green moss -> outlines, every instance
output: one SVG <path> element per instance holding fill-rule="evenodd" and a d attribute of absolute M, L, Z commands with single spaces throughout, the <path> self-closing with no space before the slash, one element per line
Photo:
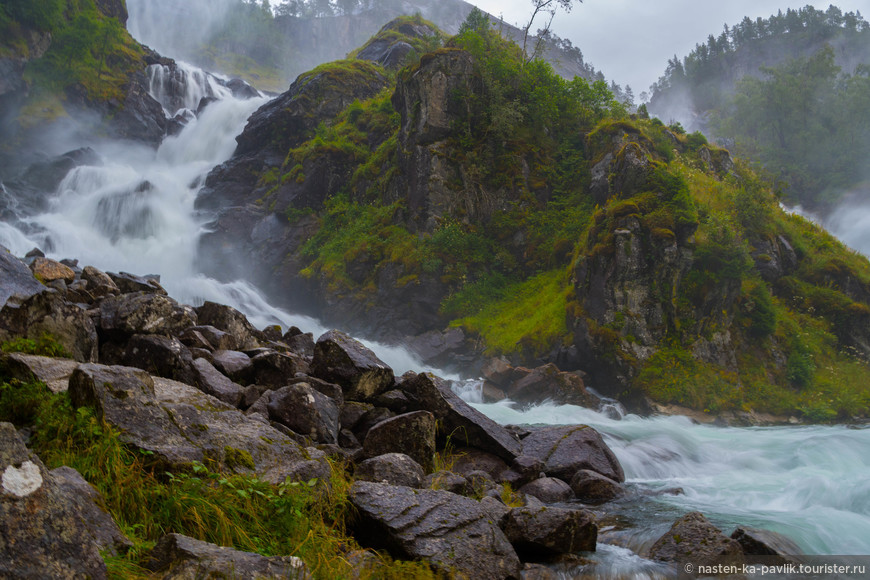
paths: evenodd
<path fill-rule="evenodd" d="M 9 353 L 16 352 L 20 352 L 25 354 L 38 355 L 50 357 L 64 357 L 68 358 L 71 356 L 66 350 L 54 337 L 47 333 L 43 333 L 36 339 L 20 337 L 0 344 L 0 351 Z"/>
<path fill-rule="evenodd" d="M 243 468 L 249 470 L 255 469 L 255 464 L 250 452 L 227 446 L 224 449 L 224 461 L 227 466 L 234 471 L 238 468 Z"/>

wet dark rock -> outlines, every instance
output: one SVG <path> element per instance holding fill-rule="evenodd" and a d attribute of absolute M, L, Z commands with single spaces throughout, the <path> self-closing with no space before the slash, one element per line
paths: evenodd
<path fill-rule="evenodd" d="M 368 348 L 346 334 L 332 329 L 317 340 L 311 367 L 311 374 L 326 381 L 341 385 L 346 400 L 365 401 L 382 393 L 390 388 L 394 382 L 394 375 L 392 369 L 384 363 Z"/>
<path fill-rule="evenodd" d="M 438 435 L 443 438 L 450 437 L 454 445 L 467 445 L 496 455 L 507 461 L 511 461 L 523 451 L 520 443 L 504 428 L 470 406 L 451 390 L 448 384 L 441 378 L 425 373 L 403 383 L 402 387 L 419 401 L 420 408 L 430 411 L 439 422 Z"/>
<path fill-rule="evenodd" d="M 256 355 L 251 358 L 250 381 L 278 388 L 287 384 L 300 372 L 305 373 L 308 369 L 308 364 L 303 360 L 293 355 L 282 354 L 275 351 L 268 351 Z"/>
<path fill-rule="evenodd" d="M 401 389 L 394 389 L 384 393 L 373 399 L 373 403 L 381 407 L 385 407 L 396 413 L 405 413 L 412 409 L 415 405 Z"/>
<path fill-rule="evenodd" d="M 312 333 L 301 333 L 290 337 L 284 336 L 282 342 L 287 345 L 290 350 L 297 355 L 309 358 L 314 356 L 315 342 Z"/>
<path fill-rule="evenodd" d="M 119 289 L 121 293 L 135 293 L 140 292 L 161 294 L 166 296 L 166 292 L 159 283 L 159 277 L 140 276 L 124 272 L 117 273 L 107 272 L 107 274 Z"/>
<path fill-rule="evenodd" d="M 504 470 L 497 478 L 498 482 L 509 483 L 515 490 L 543 475 L 544 463 L 538 458 L 525 455 L 520 455 L 511 464 L 509 468 Z"/>
<path fill-rule="evenodd" d="M 178 337 L 182 344 L 192 349 L 194 348 L 207 351 L 207 352 L 211 353 L 214 349 L 206 338 L 199 331 L 188 328 Z"/>
<path fill-rule="evenodd" d="M 306 383 L 299 383 L 281 388 L 273 392 L 267 406 L 270 419 L 286 426 L 295 432 L 316 442 L 334 444 L 338 442 L 339 422 L 339 409 L 335 402 Z"/>
<path fill-rule="evenodd" d="M 242 352 L 229 350 L 218 350 L 212 353 L 212 357 L 213 365 L 221 372 L 233 380 L 240 383 L 247 383 L 251 375 L 252 363 L 250 358 Z"/>
<path fill-rule="evenodd" d="M 421 488 L 424 480 L 424 468 L 408 455 L 401 453 L 387 453 L 364 460 L 356 466 L 354 472 L 355 480 L 382 483 L 397 486 L 405 486 L 413 488 Z"/>
<path fill-rule="evenodd" d="M 138 292 L 123 294 L 119 296 L 108 296 L 100 302 L 100 329 L 106 335 L 114 339 L 123 339 L 136 334 L 176 335 L 196 324 L 196 315 L 191 307 L 181 305 L 167 296 L 151 293 Z"/>
<path fill-rule="evenodd" d="M 581 551 L 594 551 L 596 546 L 598 527 L 594 516 L 589 511 L 548 507 L 529 508 L 529 506 L 511 509 L 502 527 L 506 536 L 523 559 L 539 560 L 564 553 L 575 553 Z"/>
<path fill-rule="evenodd" d="M 234 407 L 239 407 L 246 392 L 241 386 L 234 382 L 215 368 L 210 362 L 202 358 L 193 360 L 192 365 L 195 374 L 194 383 L 200 390 Z M 254 403 L 259 395 L 248 405 L 244 407 L 246 408 Z"/>
<path fill-rule="evenodd" d="M 426 411 L 416 411 L 387 419 L 377 424 L 368 430 L 363 444 L 366 454 L 371 457 L 393 452 L 402 453 L 409 456 L 426 469 L 431 468 L 435 451 L 435 420 L 433 415 Z"/>
<path fill-rule="evenodd" d="M 649 557 L 655 560 L 678 563 L 690 562 L 695 565 L 740 564 L 745 561 L 740 543 L 726 536 L 699 512 L 691 512 L 677 520 L 670 529 L 653 544 L 649 551 Z"/>
<path fill-rule="evenodd" d="M 360 439 L 364 440 L 369 430 L 376 425 L 383 421 L 392 418 L 396 414 L 388 409 L 380 407 L 373 407 L 360 418 L 353 430 L 353 431 Z"/>
<path fill-rule="evenodd" d="M 291 385 L 301 383 L 306 383 L 315 389 L 334 400 L 340 406 L 344 406 L 343 393 L 341 387 L 335 384 L 324 381 L 308 375 L 300 374 L 300 375 L 289 379 L 286 384 Z"/>
<path fill-rule="evenodd" d="M 579 469 L 588 469 L 596 472 L 622 483 L 625 479 L 622 468 L 613 452 L 607 446 L 598 432 L 590 427 L 579 424 L 579 426 L 558 426 L 535 429 L 522 441 L 523 454 L 539 458 L 545 465 L 544 471 L 547 475 L 569 481 Z"/>
<path fill-rule="evenodd" d="M 10 296 L 16 294 L 25 299 L 38 293 L 45 291 L 45 286 L 38 281 L 25 263 L 10 254 L 6 247 L 0 246 L 0 308 Z"/>
<path fill-rule="evenodd" d="M 574 495 L 569 485 L 561 479 L 550 477 L 545 477 L 534 480 L 518 489 L 518 491 L 525 494 L 533 496 L 546 504 L 563 502 L 572 499 Z"/>
<path fill-rule="evenodd" d="M 36 456 L 27 449 L 13 426 L 8 423 L 0 423 L 0 472 L 2 479 L 0 486 L 0 550 L 0 578 L 87 578 L 102 579 L 107 577 L 106 565 L 100 555 L 100 547 L 89 527 L 89 521 L 82 509 L 89 502 L 87 497 L 71 498 L 62 473 L 54 477 Z"/>
<path fill-rule="evenodd" d="M 96 328 L 93 321 L 87 312 L 75 305 L 69 304 L 57 291 L 47 291 L 33 295 L 17 304 L 9 299 L 0 312 L 0 342 L 20 337 L 25 338 L 37 339 L 46 334 L 51 335 L 76 361 L 85 362 L 97 360 L 98 345 Z"/>
<path fill-rule="evenodd" d="M 314 578 L 302 560 L 292 556 L 282 556 L 266 557 L 258 554 L 240 551 L 204 542 L 179 534 L 172 533 L 162 537 L 150 553 L 147 568 L 165 578 L 190 579 L 231 577 L 235 580 L 310 580 Z"/>
<path fill-rule="evenodd" d="M 423 559 L 445 574 L 460 574 L 477 580 L 500 579 L 518 576 L 522 565 L 504 534 L 493 521 L 488 511 L 476 501 L 443 491 L 433 490 L 416 490 L 406 487 L 358 481 L 350 488 L 349 499 L 361 515 L 353 532 L 357 540 L 371 547 L 388 549 L 394 557 L 405 559 Z"/>
<path fill-rule="evenodd" d="M 478 449 L 462 447 L 454 447 L 452 454 L 454 458 L 453 471 L 462 474 L 466 474 L 472 471 L 483 471 L 489 474 L 491 478 L 496 479 L 508 466 L 506 462 L 496 455 L 482 451 Z"/>
<path fill-rule="evenodd" d="M 576 497 L 585 503 L 592 504 L 598 504 L 613 500 L 623 495 L 624 491 L 619 483 L 594 471 L 582 469 L 577 471 L 570 482 L 570 486 Z"/>
<path fill-rule="evenodd" d="M 360 420 L 368 413 L 374 409 L 374 405 L 367 403 L 348 401 L 343 405 L 340 417 L 341 427 L 355 432 Z"/>
<path fill-rule="evenodd" d="M 464 495 L 468 493 L 469 489 L 469 483 L 467 479 L 461 475 L 451 471 L 439 470 L 427 476 L 424 480 L 422 487 L 429 489 L 435 489 L 447 491 L 459 495 Z"/>
<path fill-rule="evenodd" d="M 507 397 L 521 404 L 538 404 L 546 400 L 551 400 L 560 404 L 570 404 L 593 408 L 597 407 L 598 399 L 586 391 L 582 378 L 574 373 L 561 372 L 555 365 L 551 363 L 531 370 L 519 368 L 515 369 L 515 374 L 521 375 L 504 386 Z"/>
<path fill-rule="evenodd" d="M 196 309 L 199 324 L 213 326 L 236 337 L 239 349 L 257 348 L 261 345 L 260 334 L 241 312 L 229 306 L 217 304 L 207 301 Z"/>
<path fill-rule="evenodd" d="M 772 531 L 743 526 L 738 528 L 731 534 L 731 538 L 739 543 L 744 554 L 750 562 L 753 556 L 765 557 L 764 563 L 775 565 L 790 564 L 796 563 L 800 558 L 794 558 L 803 554 L 801 548 L 786 536 Z"/>
<path fill-rule="evenodd" d="M 254 405 L 262 396 L 266 392 L 272 390 L 267 386 L 253 384 L 255 385 L 250 385 L 244 388 L 242 398 L 239 404 L 240 408 L 247 409 Z"/>
<path fill-rule="evenodd" d="M 143 371 L 126 367 L 83 364 L 72 374 L 69 391 L 74 407 L 87 406 L 95 410 L 97 416 L 119 430 L 121 440 L 132 447 L 153 452 L 153 457 L 164 464 L 169 471 L 184 469 L 193 462 L 215 461 L 229 472 L 252 474 L 272 483 L 282 483 L 288 476 L 293 480 L 307 480 L 313 477 L 328 477 L 329 467 L 323 460 L 307 459 L 307 453 L 287 437 L 273 428 L 248 418 L 239 411 L 189 385 L 161 378 L 153 378 Z"/>
<path fill-rule="evenodd" d="M 230 89 L 236 98 L 246 100 L 259 97 L 260 93 L 248 83 L 241 79 L 233 78 L 226 82 L 225 86 Z"/>
<path fill-rule="evenodd" d="M 198 374 L 194 367 L 194 362 L 189 350 L 178 339 L 155 335 L 137 335 L 130 338 L 123 353 L 120 363 L 127 366 L 141 369 L 153 375 L 183 382 L 189 385 L 197 384 Z"/>

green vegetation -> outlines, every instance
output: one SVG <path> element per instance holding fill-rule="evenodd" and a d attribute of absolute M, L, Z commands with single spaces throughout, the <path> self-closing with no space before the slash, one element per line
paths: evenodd
<path fill-rule="evenodd" d="M 45 333 L 36 339 L 18 338 L 0 343 L 0 352 L 10 353 L 17 352 L 33 355 L 38 355 L 50 357 L 71 357 L 65 348 L 51 335 Z"/>
<path fill-rule="evenodd" d="M 215 465 L 191 464 L 188 471 L 174 473 L 160 472 L 149 455 L 127 448 L 120 440 L 116 431 L 96 418 L 89 408 L 72 409 L 67 393 L 53 394 L 42 384 L 23 384 L 0 376 L 0 420 L 31 428 L 33 432 L 28 445 L 50 469 L 63 465 L 73 467 L 101 493 L 106 508 L 134 545 L 126 555 L 106 558 L 111 578 L 153 578 L 144 567 L 147 552 L 161 536 L 167 533 L 181 533 L 201 540 L 267 555 L 294 555 L 303 559 L 317 578 L 329 579 L 342 578 L 435 578 L 425 564 L 413 562 L 394 562 L 384 556 L 378 556 L 370 567 L 360 568 L 349 563 L 347 553 L 360 547 L 344 531 L 349 512 L 347 493 L 350 484 L 341 465 L 334 463 L 330 481 L 288 482 L 272 485 L 252 477 L 221 473 Z"/>
<path fill-rule="evenodd" d="M 669 110 L 670 102 L 689 97 L 693 111 L 711 113 L 710 133 L 728 142 L 733 151 L 760 164 L 777 182 L 789 202 L 825 209 L 834 204 L 840 196 L 866 179 L 865 162 L 870 153 L 870 25 L 857 13 L 844 13 L 833 5 L 824 12 L 808 7 L 755 21 L 748 19 L 699 45 L 681 62 L 675 58 L 671 61 L 665 74 L 654 87 L 650 105 L 653 110 Z M 760 72 L 737 79 L 735 70 Z M 842 70 L 838 62 L 850 69 Z"/>

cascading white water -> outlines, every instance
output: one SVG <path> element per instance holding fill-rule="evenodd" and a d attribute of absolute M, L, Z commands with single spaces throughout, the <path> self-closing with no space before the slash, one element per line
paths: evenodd
<path fill-rule="evenodd" d="M 728 429 L 693 425 L 686 419 L 623 417 L 616 406 L 608 416 L 577 407 L 545 405 L 520 413 L 507 404 L 489 405 L 480 404 L 480 383 L 457 383 L 454 388 L 483 412 L 502 423 L 551 424 L 588 423 L 603 432 L 625 468 L 631 488 L 644 493 L 680 486 L 683 495 L 660 495 L 630 505 L 636 512 L 637 536 L 625 541 L 636 547 L 650 542 L 683 512 L 699 509 L 728 531 L 736 524 L 749 524 L 785 533 L 809 553 L 870 553 L 870 485 L 867 478 L 870 454 L 870 430 L 851 430 L 844 427 L 812 427 L 753 429 Z M 220 99 L 191 119 L 177 136 L 167 138 L 158 151 L 117 144 L 100 152 L 107 161 L 104 166 L 75 168 L 64 180 L 45 213 L 27 218 L 29 234 L 0 222 L 0 242 L 20 256 L 36 245 L 58 258 L 73 257 L 106 270 L 161 274 L 163 285 L 180 301 L 196 304 L 208 300 L 232 305 L 246 313 L 257 327 L 278 323 L 319 334 L 325 330 L 317 321 L 273 308 L 254 288 L 242 281 L 222 284 L 196 273 L 196 248 L 203 226 L 192 207 L 206 172 L 230 157 L 247 118 L 266 99 L 238 100 L 211 85 L 213 79 L 182 66 L 189 88 L 178 108 L 194 109 L 208 92 Z M 602 546 L 597 557 L 615 575 L 660 576 L 660 568 L 617 546 Z M 424 369 L 418 360 L 403 349 L 368 343 L 397 373 Z M 154 68 L 151 76 L 158 96 L 168 80 L 156 80 L 168 70 Z M 165 95 L 168 117 L 176 114 L 175 104 Z"/>
<path fill-rule="evenodd" d="M 147 74 L 149 81 L 149 92 L 164 108 L 168 116 L 173 116 L 183 109 L 195 111 L 203 98 L 211 98 L 220 100 L 229 99 L 233 93 L 225 86 L 219 82 L 216 76 L 184 62 L 178 61 L 173 68 L 166 65 L 155 64 L 148 67 Z"/>

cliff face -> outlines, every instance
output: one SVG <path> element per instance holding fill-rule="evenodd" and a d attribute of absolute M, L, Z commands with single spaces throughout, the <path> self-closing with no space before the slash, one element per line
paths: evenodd
<path fill-rule="evenodd" d="M 595 389 L 641 406 L 644 398 L 712 409 L 757 407 L 792 412 L 801 403 L 815 413 L 840 412 L 812 407 L 808 385 L 823 390 L 835 379 L 824 368 L 852 369 L 867 377 L 861 358 L 869 356 L 870 265 L 809 223 L 781 212 L 765 183 L 698 134 L 687 135 L 656 120 L 630 119 L 591 85 L 565 82 L 522 67 L 503 78 L 539 74 L 535 81 L 493 81 L 499 71 L 487 57 L 459 37 L 399 71 L 392 94 L 377 67 L 353 60 L 302 76 L 289 91 L 253 116 L 234 159 L 211 175 L 199 204 L 219 213 L 201 249 L 212 258 L 214 275 L 253 276 L 277 301 L 379 338 L 402 341 L 439 364 L 468 364 L 470 359 L 503 354 L 514 364 L 556 363 L 562 370 L 584 370 Z M 515 108 L 525 90 L 566 97 L 546 113 L 532 106 Z"/>

